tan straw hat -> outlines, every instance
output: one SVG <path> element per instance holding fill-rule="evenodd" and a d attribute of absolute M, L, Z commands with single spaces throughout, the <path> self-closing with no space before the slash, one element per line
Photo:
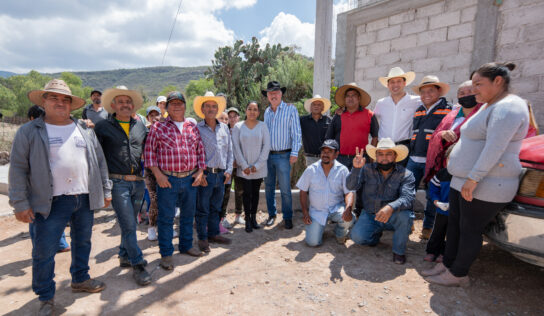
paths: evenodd
<path fill-rule="evenodd" d="M 195 114 L 201 118 L 205 117 L 202 111 L 202 104 L 208 101 L 213 101 L 217 103 L 218 105 L 218 109 L 217 116 L 215 117 L 219 117 L 226 107 L 226 99 L 222 96 L 215 96 L 213 92 L 209 91 L 207 91 L 204 96 L 199 96 L 195 97 L 193 104 L 193 109 L 195 112 Z"/>
<path fill-rule="evenodd" d="M 423 77 L 420 84 L 411 88 L 417 95 L 420 95 L 420 90 L 422 87 L 435 85 L 433 86 L 438 86 L 440 90 L 440 96 L 444 96 L 445 95 L 449 92 L 450 88 L 450 86 L 446 83 L 440 82 L 438 77 L 433 75 L 428 75 L 424 77 Z"/>
<path fill-rule="evenodd" d="M 329 99 L 325 98 L 323 98 L 319 95 L 314 95 L 313 98 L 311 98 L 307 100 L 304 102 L 304 106 L 305 110 L 309 113 L 311 112 L 311 104 L 316 101 L 320 101 L 323 102 L 324 106 L 322 113 L 323 114 L 327 112 L 331 106 L 331 103 Z"/>
<path fill-rule="evenodd" d="M 133 113 L 137 111 L 140 107 L 141 108 L 144 102 L 143 98 L 139 91 L 134 90 L 130 90 L 125 86 L 122 85 L 112 89 L 108 89 L 103 93 L 102 98 L 102 104 L 105 110 L 109 113 L 113 113 L 114 110 L 112 109 L 111 104 L 115 97 L 120 96 L 127 96 L 131 98 L 134 106 Z"/>
<path fill-rule="evenodd" d="M 387 76 L 385 77 L 379 77 L 379 81 L 384 87 L 388 87 L 388 83 L 389 79 L 396 78 L 404 78 L 406 81 L 406 85 L 408 85 L 412 83 L 415 78 L 416 74 L 412 71 L 408 72 L 405 73 L 400 67 L 395 67 L 391 68 Z"/>
<path fill-rule="evenodd" d="M 376 150 L 386 150 L 390 149 L 395 151 L 397 154 L 396 162 L 402 161 L 408 156 L 409 152 L 408 148 L 404 145 L 395 145 L 391 138 L 382 138 L 378 143 L 376 147 L 369 144 L 366 147 L 366 152 L 372 160 L 376 160 Z"/>
<path fill-rule="evenodd" d="M 72 111 L 77 109 L 85 105 L 85 100 L 79 97 L 72 95 L 71 90 L 67 84 L 63 80 L 59 79 L 51 79 L 45 86 L 43 90 L 34 90 L 30 91 L 27 95 L 30 101 L 36 105 L 43 106 L 43 94 L 49 92 L 56 93 L 68 96 L 72 98 L 72 101 L 70 110 Z"/>
<path fill-rule="evenodd" d="M 348 89 L 354 89 L 358 91 L 360 95 L 360 106 L 365 107 L 370 103 L 371 99 L 370 95 L 365 91 L 361 88 L 357 86 L 357 83 L 353 82 L 342 86 L 336 91 L 335 96 L 335 101 L 338 106 L 343 107 L 345 106 L 345 94 Z"/>

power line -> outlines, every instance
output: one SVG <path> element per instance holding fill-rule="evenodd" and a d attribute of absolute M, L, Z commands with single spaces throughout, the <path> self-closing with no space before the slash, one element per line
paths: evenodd
<path fill-rule="evenodd" d="M 161 67 L 164 63 L 165 58 L 169 45 L 177 19 L 178 15 L 179 15 L 182 3 L 183 0 L 180 0 L 177 12 L 175 16 L 175 17 L 170 33 L 168 40 L 167 45 L 164 52 L 161 64 Z"/>

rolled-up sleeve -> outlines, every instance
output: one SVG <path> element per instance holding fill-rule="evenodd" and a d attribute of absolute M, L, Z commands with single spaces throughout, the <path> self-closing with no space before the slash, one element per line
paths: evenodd
<path fill-rule="evenodd" d="M 412 208 L 413 202 L 415 198 L 415 179 L 413 174 L 409 171 L 405 169 L 405 173 L 400 185 L 399 190 L 400 196 L 395 200 L 387 204 L 395 210 L 393 211 L 398 211 Z"/>

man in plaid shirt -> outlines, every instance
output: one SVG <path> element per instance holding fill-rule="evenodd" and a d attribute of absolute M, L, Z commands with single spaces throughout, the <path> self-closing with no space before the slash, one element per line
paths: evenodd
<path fill-rule="evenodd" d="M 147 139 L 145 149 L 145 165 L 154 173 L 158 186 L 157 190 L 158 214 L 157 222 L 158 234 L 158 240 L 161 257 L 160 266 L 167 270 L 173 269 L 172 255 L 174 250 L 172 242 L 174 220 L 176 203 L 179 199 L 181 212 L 179 222 L 180 231 L 179 238 L 179 252 L 194 256 L 201 256 L 202 252 L 192 246 L 193 222 L 195 217 L 197 192 L 197 186 L 205 183 L 203 172 L 206 167 L 204 146 L 198 129 L 193 120 L 184 118 L 186 108 L 185 97 L 179 92 L 175 91 L 168 94 L 166 106 L 169 116 L 162 122 L 157 122 L 152 126 Z"/>

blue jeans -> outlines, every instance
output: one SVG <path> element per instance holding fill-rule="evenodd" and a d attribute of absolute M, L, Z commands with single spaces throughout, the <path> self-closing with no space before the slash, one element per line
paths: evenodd
<path fill-rule="evenodd" d="M 52 299 L 55 293 L 54 271 L 55 267 L 54 257 L 59 247 L 59 241 L 67 224 L 70 223 L 71 231 L 71 261 L 70 271 L 73 283 L 83 282 L 90 279 L 88 262 L 91 249 L 91 239 L 94 214 L 89 207 L 89 197 L 87 193 L 80 195 L 63 195 L 53 197 L 50 213 L 46 220 L 41 214 L 36 214 L 34 222 L 29 227 L 33 236 L 32 261 L 32 289 L 39 297 L 40 302 Z"/>
<path fill-rule="evenodd" d="M 321 225 L 316 221 L 312 219 L 312 223 L 306 226 L 305 230 L 306 234 L 305 241 L 309 247 L 310 246 L 314 247 L 322 244 L 322 238 L 325 227 Z M 336 223 L 334 231 L 337 238 L 339 238 L 347 236 L 349 229 L 353 224 L 353 220 L 349 222 L 345 222 L 342 218 L 343 211 L 341 212 L 330 213 L 328 216 L 328 220 L 330 220 L 334 223 Z"/>
<path fill-rule="evenodd" d="M 290 154 L 288 151 L 287 153 L 275 154 L 270 154 L 267 163 L 268 173 L 265 179 L 265 189 L 268 213 L 272 217 L 276 216 L 277 211 L 276 206 L 275 192 L 276 182 L 276 175 L 278 179 L 281 195 L 282 204 L 281 208 L 284 219 L 292 219 L 292 201 L 290 181 L 290 175 L 291 167 L 289 162 Z"/>
<path fill-rule="evenodd" d="M 56 251 L 60 251 L 69 247 L 69 245 L 66 239 L 66 235 L 65 235 L 64 231 L 63 231 L 60 239 L 58 245 L 58 250 Z M 34 231 L 32 227 L 33 223 L 30 223 L 29 226 L 29 231 L 32 244 L 34 245 Z"/>
<path fill-rule="evenodd" d="M 145 181 L 126 181 L 118 179 L 112 179 L 113 184 L 112 193 L 112 205 L 117 217 L 121 230 L 121 242 L 119 248 L 119 257 L 128 259 L 133 266 L 143 262 L 143 254 L 137 243 L 137 216 L 142 206 L 145 189 Z"/>
<path fill-rule="evenodd" d="M 199 186 L 197 196 L 197 206 L 195 219 L 196 221 L 197 235 L 199 240 L 206 240 L 210 237 L 214 237 L 219 235 L 219 226 L 220 216 L 224 193 L 224 183 L 225 177 L 223 173 L 209 173 L 205 171 L 206 178 L 208 185 L 205 187 Z"/>
<path fill-rule="evenodd" d="M 392 250 L 395 254 L 404 255 L 408 238 L 410 234 L 414 216 L 413 212 L 409 210 L 404 210 L 393 213 L 387 223 L 382 223 L 375 220 L 375 214 L 363 210 L 359 218 L 352 229 L 350 238 L 357 244 L 373 246 L 377 245 L 381 237 L 384 230 L 394 230 Z"/>
<path fill-rule="evenodd" d="M 424 212 L 423 228 L 432 229 L 436 215 L 436 210 L 434 205 L 432 201 L 428 198 L 429 195 L 427 190 L 427 200 Z M 424 163 L 415 163 L 412 159 L 408 159 L 408 163 L 406 168 L 411 171 L 414 175 L 416 182 L 415 181 L 416 187 L 416 192 L 419 184 L 424 176 L 425 172 L 425 168 L 426 164 Z"/>
<path fill-rule="evenodd" d="M 168 180 L 171 184 L 171 188 L 162 188 L 157 185 L 157 195 L 158 211 L 157 224 L 159 249 L 162 257 L 171 256 L 174 251 L 172 240 L 173 236 L 173 227 L 176 205 L 180 205 L 179 230 L 179 251 L 183 253 L 192 248 L 193 236 L 193 224 L 195 216 L 197 193 L 197 187 L 192 186 L 194 179 L 191 175 L 183 178 L 179 178 L 172 176 L 168 176 Z"/>

